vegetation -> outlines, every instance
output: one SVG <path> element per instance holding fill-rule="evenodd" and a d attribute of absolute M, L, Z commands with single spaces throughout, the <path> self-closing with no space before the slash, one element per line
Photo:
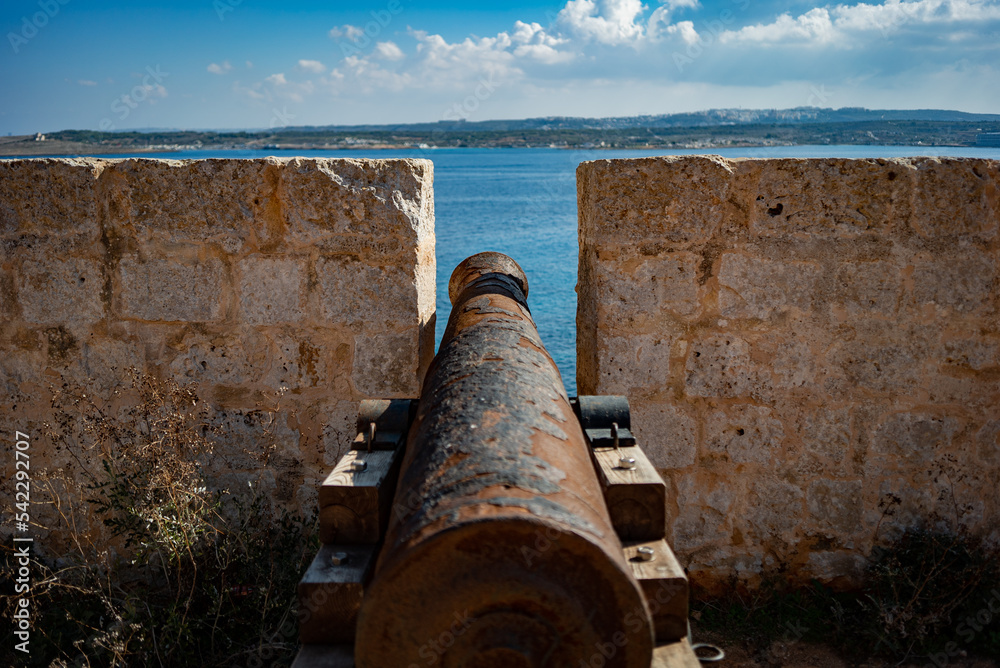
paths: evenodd
<path fill-rule="evenodd" d="M 722 638 L 721 642 L 742 647 L 751 655 L 765 656 L 773 643 L 806 641 L 833 645 L 847 659 L 857 661 L 877 657 L 897 662 L 916 661 L 944 666 L 966 656 L 1000 657 L 1000 617 L 994 611 L 1000 609 L 1000 561 L 995 550 L 961 531 L 952 533 L 919 528 L 906 531 L 896 540 L 874 549 L 860 591 L 835 592 L 815 581 L 808 588 L 787 586 L 779 570 L 764 579 L 762 586 L 749 592 L 734 580 L 725 595 L 696 603 L 692 609 L 698 631 Z M 890 499 L 889 508 L 899 499 Z"/>
<path fill-rule="evenodd" d="M 179 666 L 290 665 L 297 644 L 296 585 L 316 549 L 312 520 L 296 516 L 274 505 L 247 477 L 239 489 L 223 489 L 206 470 L 217 436 L 209 411 L 190 390 L 131 371 L 128 389 L 100 404 L 81 386 L 67 382 L 55 393 L 51 439 L 78 454 L 79 476 L 51 470 L 41 479 L 68 543 L 66 556 L 54 560 L 35 556 L 32 566 L 34 626 L 28 666 Z M 260 409 L 246 413 L 242 420 L 259 428 L 267 446 L 272 411 Z M 0 665 L 23 665 L 23 655 L 14 656 L 10 642 L 0 652 Z M 254 442 L 253 451 L 242 453 L 263 466 L 271 449 Z M 17 570 L 9 547 L 2 557 L 4 579 Z M 6 619 L 13 610 L 13 596 L 2 598 Z M 4 583 L 5 594 L 14 588 Z"/>

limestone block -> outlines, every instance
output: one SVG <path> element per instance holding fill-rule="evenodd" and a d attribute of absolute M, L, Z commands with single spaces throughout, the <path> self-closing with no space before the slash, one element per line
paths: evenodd
<path fill-rule="evenodd" d="M 830 388 L 835 391 L 871 393 L 903 393 L 912 391 L 920 378 L 923 347 L 901 336 L 899 342 L 887 342 L 871 338 L 857 338 L 833 346 L 827 357 L 833 368 L 839 367 L 848 383 L 846 387 Z"/>
<path fill-rule="evenodd" d="M 286 387 L 293 391 L 313 387 L 327 387 L 339 377 L 345 381 L 350 375 L 350 336 L 320 328 L 283 328 L 267 331 L 270 342 L 269 363 L 264 381 L 269 387 Z"/>
<path fill-rule="evenodd" d="M 799 323 L 789 331 L 774 331 L 754 342 L 752 349 L 753 360 L 760 360 L 756 366 L 769 370 L 775 390 L 793 391 L 798 390 L 813 397 L 822 391 L 817 378 L 821 372 L 817 364 L 817 350 L 823 349 L 827 342 L 827 333 L 802 323 Z M 756 380 L 756 389 L 758 393 L 766 384 L 762 371 L 756 376 L 762 380 Z"/>
<path fill-rule="evenodd" d="M 849 535 L 855 533 L 861 528 L 862 506 L 862 484 L 860 480 L 847 481 L 825 480 L 816 480 L 809 484 L 807 495 L 807 506 L 813 522 L 822 529 Z"/>
<path fill-rule="evenodd" d="M 746 520 L 754 535 L 764 544 L 773 544 L 775 540 L 782 541 L 785 533 L 790 531 L 800 524 L 805 511 L 803 500 L 805 495 L 799 487 L 783 480 L 764 475 L 756 480 L 750 488 L 748 499 L 748 511 Z"/>
<path fill-rule="evenodd" d="M 15 280 L 11 273 L 0 266 L 0 318 L 10 321 L 20 315 L 16 295 Z"/>
<path fill-rule="evenodd" d="M 423 378 L 417 378 L 414 372 L 419 358 L 419 351 L 416 328 L 410 331 L 401 333 L 387 332 L 359 336 L 356 340 L 354 355 L 352 378 L 356 390 L 369 398 L 415 397 L 419 395 L 419 382 Z"/>
<path fill-rule="evenodd" d="M 107 396 L 115 389 L 122 388 L 126 370 L 130 368 L 143 369 L 145 361 L 141 342 L 94 337 L 80 342 L 77 360 L 70 368 L 70 374 L 83 382 L 90 390 L 102 396 Z"/>
<path fill-rule="evenodd" d="M 242 326 L 235 328 L 216 328 L 207 330 L 200 328 L 187 328 L 174 337 L 171 348 L 178 351 L 169 366 L 171 376 L 179 381 L 188 381 L 235 386 L 256 383 L 262 379 L 271 362 L 273 354 L 269 338 L 252 327 Z"/>
<path fill-rule="evenodd" d="M 681 504 L 680 514 L 672 523 L 672 538 L 670 542 L 672 547 L 679 555 L 683 555 L 712 546 L 722 545 L 730 541 L 730 536 L 727 526 L 729 522 L 726 516 L 714 509 L 685 504 Z"/>
<path fill-rule="evenodd" d="M 665 312 L 680 316 L 694 315 L 698 309 L 698 291 L 697 274 L 699 263 L 699 257 L 690 253 L 669 253 L 657 258 L 643 258 L 635 262 L 621 263 L 603 263 L 598 269 L 596 289 L 603 293 L 601 317 L 609 321 L 641 320 L 655 318 L 661 313 Z"/>
<path fill-rule="evenodd" d="M 944 364 L 964 367 L 976 371 L 981 371 L 1000 366 L 1000 339 L 994 338 L 977 338 L 958 338 L 945 341 L 942 348 L 941 354 Z"/>
<path fill-rule="evenodd" d="M 718 334 L 690 343 L 687 356 L 685 392 L 692 397 L 738 397 L 747 396 L 767 390 L 767 380 L 751 361 L 749 343 L 743 339 L 732 334 Z"/>
<path fill-rule="evenodd" d="M 809 406 L 801 411 L 796 430 L 806 451 L 836 463 L 844 462 L 849 454 L 851 435 L 851 416 L 849 407 Z"/>
<path fill-rule="evenodd" d="M 316 262 L 316 278 L 320 293 L 320 303 L 322 315 L 328 322 L 367 325 L 374 330 L 384 329 L 389 322 L 416 322 L 420 295 L 417 291 L 412 270 L 398 264 L 379 266 L 368 265 L 350 256 L 323 256 Z"/>
<path fill-rule="evenodd" d="M 900 268 L 891 262 L 877 261 L 865 261 L 861 262 L 845 262 L 838 267 L 831 302 L 832 309 L 844 308 L 849 315 L 877 314 L 887 316 L 895 314 L 898 308 L 902 287 Z"/>
<path fill-rule="evenodd" d="M 677 334 L 666 332 L 654 334 L 628 336 L 619 336 L 608 338 L 606 347 L 598 352 L 599 378 L 599 394 L 628 394 L 632 388 L 659 388 L 667 384 L 669 378 L 671 349 Z"/>
<path fill-rule="evenodd" d="M 793 308 L 808 312 L 812 306 L 816 283 L 820 275 L 820 269 L 817 263 L 778 261 L 736 253 L 724 253 L 720 261 L 719 280 L 720 289 L 719 304 L 722 315 L 730 317 L 767 319 L 777 312 L 782 312 Z"/>
<path fill-rule="evenodd" d="M 908 465 L 923 466 L 948 452 L 952 439 L 959 427 L 959 423 L 956 418 L 925 413 L 897 413 L 889 416 L 877 427 L 872 437 L 872 451 L 868 464 L 884 468 L 896 468 Z"/>
<path fill-rule="evenodd" d="M 255 325 L 284 323 L 301 321 L 305 313 L 306 295 L 306 284 L 308 276 L 307 258 L 252 254 L 239 262 L 239 283 L 240 316 L 243 321 Z"/>
<path fill-rule="evenodd" d="M 758 192 L 752 209 L 751 230 L 761 235 L 785 237 L 799 235 L 842 237 L 853 237 L 866 232 L 883 232 L 888 228 L 901 203 L 907 195 L 910 185 L 908 167 L 904 161 L 821 159 L 777 159 L 743 162 L 738 168 L 759 170 Z"/>
<path fill-rule="evenodd" d="M 286 162 L 281 173 L 280 189 L 283 199 L 283 211 L 291 240 L 297 243 L 317 245 L 321 251 L 361 252 L 374 257 L 392 254 L 397 242 L 388 242 L 391 237 L 403 239 L 407 245 L 431 240 L 433 236 L 433 164 L 427 160 L 372 160 L 296 158 Z M 350 248 L 339 245 L 341 241 L 348 242 L 353 238 L 364 245 Z"/>
<path fill-rule="evenodd" d="M 771 408 L 746 404 L 737 404 L 722 410 L 711 411 L 706 417 L 704 423 L 706 451 L 711 454 L 725 456 L 734 463 L 755 463 L 767 465 L 773 464 L 783 451 L 784 430 L 781 420 L 777 418 Z"/>
<path fill-rule="evenodd" d="M 134 236 L 141 242 L 160 241 L 171 243 L 191 243 L 218 242 L 229 252 L 238 252 L 247 243 L 253 241 L 263 246 L 273 245 L 280 239 L 279 202 L 275 186 L 282 163 L 273 157 L 259 160 L 226 160 L 220 159 L 189 161 L 132 159 L 114 162 L 102 177 L 109 185 L 109 222 L 121 235 Z"/>
<path fill-rule="evenodd" d="M 828 582 L 843 578 L 854 586 L 861 585 L 868 561 L 861 555 L 845 550 L 814 552 L 809 554 L 808 565 L 811 572 L 820 582 Z"/>
<path fill-rule="evenodd" d="M 697 449 L 697 422 L 680 407 L 662 402 L 632 401 L 631 406 L 631 423 L 639 445 L 647 455 L 654 466 L 659 469 L 678 469 L 693 465 L 696 461 Z"/>
<path fill-rule="evenodd" d="M 933 304 L 959 312 L 973 312 L 987 305 L 991 299 L 996 281 L 997 260 L 973 249 L 967 249 L 960 254 L 919 259 L 914 263 L 913 278 L 913 292 L 917 307 L 927 304 Z"/>
<path fill-rule="evenodd" d="M 993 240 L 1000 224 L 1000 167 L 996 161 L 955 158 L 915 158 L 912 163 L 916 170 L 916 183 L 914 189 L 914 204 L 913 227 L 923 237 L 932 239 L 954 237 L 973 237 Z"/>
<path fill-rule="evenodd" d="M 220 320 L 224 315 L 223 292 L 226 285 L 225 267 L 221 261 L 215 258 L 202 260 L 171 256 L 142 259 L 136 256 L 124 257 L 119 266 L 121 289 L 121 313 L 122 317 L 154 321 L 173 321 L 202 322 Z"/>
<path fill-rule="evenodd" d="M 23 236 L 70 238 L 79 243 L 95 242 L 100 236 L 96 184 L 108 161 L 88 159 L 34 159 L 30 160 L 0 160 L 0 236 L 9 238 Z"/>
<path fill-rule="evenodd" d="M 42 254 L 33 254 L 23 258 L 20 265 L 17 290 L 24 320 L 29 323 L 44 324 L 96 322 L 104 317 L 104 306 L 102 298 L 104 279 L 102 267 L 98 261 L 87 258 L 64 258 L 48 257 Z"/>
<path fill-rule="evenodd" d="M 645 240 L 663 240 L 680 247 L 702 242 L 710 238 L 721 225 L 733 174 L 731 163 L 717 156 L 669 157 L 635 159 L 626 162 L 602 160 L 582 163 L 577 170 L 582 246 L 592 243 L 609 243 L 620 246 L 635 245 Z"/>
<path fill-rule="evenodd" d="M 1000 465 L 1000 419 L 994 419 L 986 423 L 976 434 L 976 440 L 978 447 L 978 452 L 979 460 L 984 464 L 992 467 L 995 473 L 997 465 Z"/>

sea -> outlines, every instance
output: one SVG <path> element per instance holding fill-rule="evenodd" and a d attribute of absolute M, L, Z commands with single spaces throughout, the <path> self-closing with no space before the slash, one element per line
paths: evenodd
<path fill-rule="evenodd" d="M 186 159 L 225 158 L 258 158 L 270 155 L 345 158 L 425 158 L 434 161 L 434 181 L 437 275 L 437 307 L 436 346 L 440 342 L 450 311 L 447 286 L 452 270 L 465 258 L 480 251 L 498 251 L 513 257 L 525 271 L 529 285 L 529 305 L 544 344 L 558 366 L 570 397 L 576 395 L 576 352 L 577 206 L 574 171 L 581 161 L 665 155 L 715 154 L 730 158 L 879 158 L 925 156 L 974 157 L 1000 159 L 1000 148 L 957 147 L 824 145 L 814 146 L 676 150 L 575 150 L 544 148 L 481 149 L 463 148 L 392 150 L 282 151 L 217 150 L 99 156 Z"/>

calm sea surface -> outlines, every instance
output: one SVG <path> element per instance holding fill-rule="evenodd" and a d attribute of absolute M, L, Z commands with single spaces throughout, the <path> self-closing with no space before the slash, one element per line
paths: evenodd
<path fill-rule="evenodd" d="M 660 151 L 578 151 L 554 149 L 463 149 L 278 152 L 279 156 L 378 158 L 406 157 L 432 159 L 435 165 L 436 248 L 437 252 L 437 342 L 441 338 L 450 310 L 446 287 L 453 268 L 467 256 L 485 250 L 500 251 L 514 258 L 525 270 L 529 283 L 529 303 L 545 345 L 559 366 L 570 396 L 576 393 L 575 329 L 577 257 L 575 166 L 587 160 L 665 155 L 713 153 L 729 157 L 831 157 L 854 158 L 895 157 L 929 155 L 1000 158 L 1000 148 L 838 146 L 801 146 L 793 147 Z M 137 156 L 183 159 L 216 158 L 257 158 L 275 154 L 267 151 L 187 151 Z"/>

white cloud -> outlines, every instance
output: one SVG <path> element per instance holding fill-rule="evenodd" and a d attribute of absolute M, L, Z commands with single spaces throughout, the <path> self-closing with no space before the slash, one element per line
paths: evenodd
<path fill-rule="evenodd" d="M 735 31 L 727 31 L 720 36 L 721 42 L 747 42 L 787 44 L 792 43 L 830 43 L 838 36 L 827 8 L 815 8 L 796 18 L 786 13 L 781 15 L 772 23 L 747 26 Z"/>
<path fill-rule="evenodd" d="M 298 69 L 302 71 L 316 74 L 320 74 L 326 71 L 326 68 L 321 61 L 313 60 L 308 60 L 302 59 L 298 61 Z"/>
<path fill-rule="evenodd" d="M 222 63 L 221 65 L 216 63 L 212 63 L 208 65 L 207 70 L 209 72 L 218 75 L 223 75 L 227 73 L 232 70 L 232 66 L 228 60 Z"/>
<path fill-rule="evenodd" d="M 333 39 L 346 39 L 352 41 L 356 41 L 364 34 L 364 30 L 360 27 L 348 24 L 335 27 L 329 31 L 328 36 Z"/>
<path fill-rule="evenodd" d="M 78 80 L 78 84 L 82 86 L 96 86 L 98 85 L 96 81 L 81 79 L 82 80 Z"/>
<path fill-rule="evenodd" d="M 837 45 L 843 47 L 867 46 L 877 37 L 870 33 L 877 32 L 885 37 L 908 28 L 933 27 L 944 28 L 950 24 L 971 23 L 1000 19 L 1000 4 L 986 0 L 913 0 L 906 2 L 888 0 L 882 4 L 859 3 L 854 5 L 838 5 L 816 8 L 794 18 L 786 12 L 767 24 L 760 23 L 725 32 L 719 38 L 724 43 Z M 949 35 L 942 30 L 940 36 L 947 40 Z"/>
<path fill-rule="evenodd" d="M 681 21 L 666 28 L 664 32 L 671 35 L 675 34 L 679 35 L 684 43 L 690 45 L 697 43 L 700 39 L 692 21 Z"/>
<path fill-rule="evenodd" d="M 287 85 L 287 81 L 284 73 L 278 73 L 267 76 L 265 79 L 266 82 L 276 86 L 280 86 Z"/>
<path fill-rule="evenodd" d="M 395 61 L 403 60 L 405 55 L 398 45 L 391 41 L 385 41 L 376 43 L 374 52 L 376 56 L 384 60 Z"/>
<path fill-rule="evenodd" d="M 641 22 L 637 22 L 643 11 L 642 0 L 569 0 L 565 6 L 558 14 L 557 21 L 571 32 L 587 40 L 592 40 L 603 44 L 614 45 L 628 44 L 638 40 L 644 35 L 644 28 Z"/>

